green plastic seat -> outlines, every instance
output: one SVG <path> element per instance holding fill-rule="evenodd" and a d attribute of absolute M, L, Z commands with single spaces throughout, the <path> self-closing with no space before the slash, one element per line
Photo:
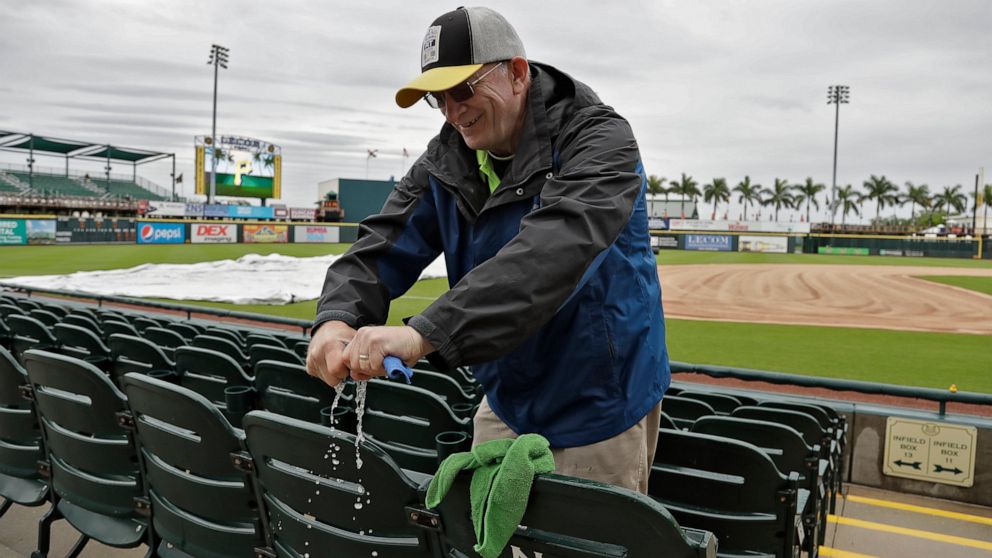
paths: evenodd
<path fill-rule="evenodd" d="M 44 460 L 44 452 L 42 438 L 32 403 L 21 396 L 20 387 L 29 384 L 26 372 L 17 362 L 9 351 L 0 346 L 0 495 L 4 500 L 0 507 L 0 517 L 15 503 L 26 506 L 38 506 L 47 502 L 48 484 L 39 471 L 38 462 Z"/>
<path fill-rule="evenodd" d="M 79 313 L 73 313 L 62 319 L 61 323 L 84 328 L 100 337 L 102 339 L 104 338 L 104 334 L 102 326 L 98 321 L 85 314 Z"/>
<path fill-rule="evenodd" d="M 712 532 L 719 539 L 721 555 L 741 556 L 764 555 L 782 558 L 797 556 L 802 545 L 803 525 L 799 508 L 807 505 L 809 494 L 803 496 L 799 486 L 799 474 L 794 472 L 785 475 L 778 470 L 771 458 L 759 448 L 749 443 L 720 437 L 674 430 L 661 429 L 649 483 L 649 494 L 663 504 L 682 525 Z"/>
<path fill-rule="evenodd" d="M 109 344 L 113 358 L 111 373 L 115 383 L 120 384 L 120 378 L 125 374 L 131 372 L 147 373 L 154 371 L 173 371 L 175 367 L 174 362 L 166 356 L 164 352 L 155 344 L 141 337 L 121 334 L 111 334 L 109 340 Z"/>
<path fill-rule="evenodd" d="M 268 345 L 280 347 L 288 350 L 288 347 L 284 341 L 277 336 L 259 333 L 250 333 L 245 336 L 245 345 L 250 348 L 255 345 Z"/>
<path fill-rule="evenodd" d="M 170 322 L 165 324 L 164 328 L 175 332 L 181 336 L 188 343 L 195 337 L 200 334 L 200 330 L 186 323 L 180 322 Z"/>
<path fill-rule="evenodd" d="M 243 432 L 235 429 L 206 398 L 190 390 L 147 376 L 131 373 L 122 379 L 134 426 L 151 508 L 151 523 L 159 554 L 167 556 L 174 547 L 192 556 L 231 557 L 253 556 L 254 548 L 266 545 L 250 475 L 234 466 L 230 454 L 245 451 Z"/>
<path fill-rule="evenodd" d="M 25 355 L 25 363 L 47 451 L 46 467 L 50 474 L 52 509 L 39 521 L 39 544 L 37 556 L 46 556 L 49 549 L 51 523 L 64 517 L 82 535 L 71 554 L 93 539 L 112 547 L 127 548 L 139 546 L 145 541 L 147 523 L 137 510 L 134 499 L 143 495 L 137 456 L 131 433 L 118 422 L 117 415 L 127 409 L 125 397 L 101 370 L 79 359 L 44 351 L 30 350 Z"/>
<path fill-rule="evenodd" d="M 131 320 L 132 325 L 140 332 L 143 334 L 148 328 L 156 328 L 161 327 L 162 324 L 155 320 L 147 317 L 143 317 L 139 316 Z"/>
<path fill-rule="evenodd" d="M 37 319 L 24 315 L 10 315 L 5 319 L 12 333 L 11 342 L 15 357 L 23 363 L 22 355 L 26 351 L 33 348 L 48 350 L 57 350 L 59 343 L 50 329 Z"/>
<path fill-rule="evenodd" d="M 451 407 L 437 395 L 423 388 L 380 379 L 368 381 L 364 417 L 364 435 L 381 447 L 403 468 L 429 474 L 436 471 L 439 460 L 437 437 L 443 433 L 463 433 L 467 437 L 471 437 L 472 423 L 470 418 L 458 416 Z"/>
<path fill-rule="evenodd" d="M 674 420 L 663 411 L 661 412 L 660 423 L 659 428 L 665 428 L 675 430 L 679 430 L 678 426 L 675 424 Z"/>
<path fill-rule="evenodd" d="M 320 423 L 322 419 L 321 410 L 330 408 L 337 392 L 321 380 L 309 376 L 304 366 L 280 361 L 263 361 L 256 364 L 254 382 L 260 409 L 314 423 Z M 352 406 L 351 396 L 343 396 L 338 405 L 347 408 Z"/>
<path fill-rule="evenodd" d="M 39 302 L 42 310 L 49 312 L 53 314 L 60 319 L 68 315 L 69 311 L 66 307 L 60 304 L 51 303 Z"/>
<path fill-rule="evenodd" d="M 28 316 L 35 318 L 46 326 L 50 328 L 61 321 L 61 317 L 46 309 L 35 309 L 28 312 Z"/>
<path fill-rule="evenodd" d="M 319 425 L 268 412 L 254 411 L 244 418 L 244 430 L 260 493 L 262 507 L 271 535 L 271 552 L 280 557 L 325 557 L 432 558 L 440 555 L 436 535 L 408 523 L 406 507 L 420 504 L 419 491 L 430 478 L 405 472 L 384 452 L 374 444 L 366 442 L 361 445 L 362 467 L 356 468 L 355 436 Z"/>
<path fill-rule="evenodd" d="M 295 353 L 305 360 L 307 356 L 309 345 L 309 341 L 298 341 L 293 345 L 293 349 Z"/>
<path fill-rule="evenodd" d="M 119 334 L 137 337 L 140 337 L 140 333 L 131 323 L 115 319 L 113 320 L 106 320 L 102 322 L 102 326 L 106 340 L 109 340 L 110 336 L 114 334 Z"/>
<path fill-rule="evenodd" d="M 454 379 L 467 390 L 474 389 L 478 383 L 472 374 L 469 368 L 465 367 L 458 367 L 454 369 L 446 370 L 440 368 L 434 365 L 424 358 L 415 364 L 414 369 L 426 370 L 441 373 L 450 376 Z"/>
<path fill-rule="evenodd" d="M 249 357 L 252 369 L 260 362 L 264 360 L 272 360 L 285 362 L 293 364 L 304 364 L 303 360 L 294 352 L 280 345 L 255 344 L 249 347 Z"/>
<path fill-rule="evenodd" d="M 709 404 L 717 414 L 725 415 L 729 414 L 736 408 L 742 406 L 742 402 L 737 398 L 733 396 L 724 394 L 708 392 L 684 390 L 677 396 L 682 398 L 693 399 Z"/>
<path fill-rule="evenodd" d="M 0 319 L 5 319 L 11 315 L 27 315 L 27 312 L 16 304 L 0 304 Z"/>
<path fill-rule="evenodd" d="M 680 395 L 676 396 L 666 395 L 663 400 L 662 405 L 664 410 L 680 429 L 690 429 L 694 421 L 703 416 L 715 415 L 717 413 L 712 406 L 707 403 L 695 399 L 685 398 Z"/>
<path fill-rule="evenodd" d="M 199 394 L 208 400 L 223 413 L 225 417 L 237 426 L 247 409 L 242 411 L 233 409 L 229 412 L 225 390 L 234 386 L 251 387 L 254 381 L 243 370 L 240 365 L 228 356 L 219 352 L 192 346 L 183 346 L 175 350 L 175 369 L 179 385 Z M 246 394 L 251 399 L 255 398 L 250 394 Z"/>
<path fill-rule="evenodd" d="M 59 352 L 91 363 L 105 371 L 109 371 L 112 360 L 111 350 L 94 331 L 78 326 L 63 322 L 53 328 L 54 334 L 60 345 Z"/>
<path fill-rule="evenodd" d="M 141 336 L 147 340 L 159 346 L 169 358 L 174 358 L 175 350 L 179 347 L 187 345 L 187 341 L 178 333 L 172 330 L 156 326 L 154 327 L 149 327 L 143 330 Z"/>
<path fill-rule="evenodd" d="M 18 298 L 16 302 L 17 306 L 26 312 L 37 309 L 42 309 L 42 305 L 36 301 L 31 300 L 26 298 Z"/>
<path fill-rule="evenodd" d="M 225 337 L 220 337 L 204 333 L 195 337 L 192 342 L 192 346 L 209 349 L 226 354 L 237 362 L 241 366 L 247 370 L 251 369 L 249 358 L 236 343 Z"/>
<path fill-rule="evenodd" d="M 205 329 L 203 334 L 215 337 L 220 337 L 232 342 L 240 349 L 245 348 L 245 340 L 241 334 L 231 329 L 215 327 Z"/>
<path fill-rule="evenodd" d="M 474 406 L 479 404 L 482 398 L 481 389 L 477 386 L 467 389 L 457 382 L 452 376 L 438 372 L 420 369 L 415 369 L 413 380 L 414 385 L 428 390 L 439 396 L 451 405 L 460 404 L 468 404 Z"/>
<path fill-rule="evenodd" d="M 510 539 L 500 558 L 551 556 L 558 558 L 657 558 L 713 558 L 717 556 L 717 540 L 712 533 L 680 526 L 666 508 L 646 495 L 621 488 L 588 480 L 556 475 L 541 475 L 534 480 L 528 500 L 528 505 L 517 531 Z M 442 542 L 454 550 L 450 556 L 479 556 L 472 550 L 477 541 L 471 519 L 470 491 L 471 473 L 462 473 L 457 479 L 436 510 L 442 530 Z M 412 510 L 426 526 L 430 526 L 431 510 Z M 617 518 L 613 521 L 598 519 L 606 517 Z"/>

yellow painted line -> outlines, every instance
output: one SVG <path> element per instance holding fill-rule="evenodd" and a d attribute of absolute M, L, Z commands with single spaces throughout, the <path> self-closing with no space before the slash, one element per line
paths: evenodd
<path fill-rule="evenodd" d="M 821 545 L 819 548 L 819 555 L 830 558 L 879 558 L 875 556 L 841 550 Z"/>
<path fill-rule="evenodd" d="M 847 501 L 854 502 L 875 506 L 942 517 L 992 526 L 992 518 L 926 507 L 884 500 L 852 495 L 847 495 Z"/>
<path fill-rule="evenodd" d="M 901 527 L 851 518 L 828 515 L 828 521 L 843 525 L 908 536 L 939 542 L 975 548 L 992 551 L 992 542 L 981 541 L 967 538 Z"/>

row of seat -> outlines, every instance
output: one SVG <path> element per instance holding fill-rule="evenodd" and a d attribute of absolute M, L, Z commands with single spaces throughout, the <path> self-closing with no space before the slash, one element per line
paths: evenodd
<path fill-rule="evenodd" d="M 32 348 L 24 354 L 25 371 L 5 349 L 0 349 L 0 401 L 0 425 L 5 443 L 0 445 L 0 493 L 20 505 L 52 505 L 39 523 L 38 557 L 49 554 L 51 523 L 64 518 L 83 535 L 69 554 L 76 555 L 90 538 L 121 549 L 147 544 L 159 556 L 235 557 L 316 556 L 430 557 L 475 555 L 467 476 L 462 477 L 437 510 L 423 506 L 428 475 L 405 469 L 374 440 L 357 443 L 354 434 L 262 410 L 245 415 L 242 430 L 234 427 L 213 403 L 196 392 L 144 374 L 130 373 L 123 376 L 121 391 L 104 372 L 80 359 Z M 709 532 L 680 527 L 665 508 L 650 498 L 615 487 L 550 474 L 535 481 L 527 511 L 504 556 L 629 557 L 667 556 L 716 557 L 716 539 Z M 15 397 L 5 383 L 16 382 L 27 399 Z M 612 522 L 589 521 L 594 516 L 623 518 Z"/>

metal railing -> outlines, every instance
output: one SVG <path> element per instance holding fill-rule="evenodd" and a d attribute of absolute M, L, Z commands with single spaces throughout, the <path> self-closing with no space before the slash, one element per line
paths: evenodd
<path fill-rule="evenodd" d="M 670 363 L 672 373 L 697 373 L 716 378 L 730 378 L 748 381 L 759 381 L 773 384 L 830 389 L 836 391 L 845 391 L 919 399 L 938 402 L 940 416 L 946 415 L 946 404 L 950 402 L 992 406 L 992 394 L 987 394 L 946 390 L 831 378 L 799 375 L 750 369 L 702 365 L 674 361 Z"/>

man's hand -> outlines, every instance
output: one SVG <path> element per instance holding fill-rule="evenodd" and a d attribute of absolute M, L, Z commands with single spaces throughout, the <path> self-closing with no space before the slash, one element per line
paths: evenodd
<path fill-rule="evenodd" d="M 329 385 L 334 387 L 348 377 L 350 370 L 344 354 L 345 348 L 356 335 L 356 331 L 344 322 L 336 321 L 329 321 L 321 325 L 313 335 L 309 344 L 307 359 L 307 374 L 322 380 Z"/>
<path fill-rule="evenodd" d="M 344 351 L 344 360 L 351 371 L 352 378 L 359 381 L 367 380 L 372 377 L 385 375 L 383 364 L 384 357 L 389 355 L 397 357 L 409 365 L 411 365 L 435 349 L 415 330 L 407 326 L 371 326 L 360 328 Z"/>

